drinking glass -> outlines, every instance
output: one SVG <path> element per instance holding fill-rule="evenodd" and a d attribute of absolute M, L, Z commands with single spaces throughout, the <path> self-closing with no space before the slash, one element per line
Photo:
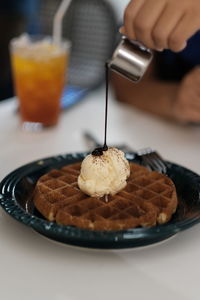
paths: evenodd
<path fill-rule="evenodd" d="M 10 48 L 12 68 L 16 94 L 18 98 L 20 114 L 22 122 L 34 124 L 35 123 L 40 124 L 43 126 L 51 126 L 57 124 L 60 112 L 60 100 L 66 80 L 71 43 L 64 39 L 59 45 L 54 43 L 51 37 L 45 36 L 36 36 L 24 35 L 10 41 Z"/>

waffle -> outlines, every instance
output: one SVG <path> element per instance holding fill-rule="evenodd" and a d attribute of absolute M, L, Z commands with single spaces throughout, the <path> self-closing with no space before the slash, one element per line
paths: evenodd
<path fill-rule="evenodd" d="M 130 163 L 131 174 L 128 180 L 127 185 L 121 192 L 113 196 L 108 196 L 108 202 L 106 202 L 104 197 L 100 198 L 91 197 L 85 194 L 78 188 L 77 179 L 80 172 L 81 163 L 75 163 L 58 170 L 52 170 L 38 179 L 34 193 L 33 200 L 36 207 L 43 216 L 50 221 L 55 221 L 59 224 L 76 226 L 84 229 L 97 230 L 119 230 L 138 227 L 149 227 L 168 222 L 175 211 L 177 207 L 177 201 L 176 190 L 174 185 L 170 178 L 165 175 L 154 171 L 150 171 L 144 167 L 134 163 Z"/>

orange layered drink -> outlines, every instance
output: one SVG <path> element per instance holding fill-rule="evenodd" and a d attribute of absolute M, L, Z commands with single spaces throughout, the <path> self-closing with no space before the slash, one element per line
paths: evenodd
<path fill-rule="evenodd" d="M 21 116 L 23 122 L 27 122 L 40 123 L 45 126 L 55 125 L 58 120 L 60 109 L 60 101 L 64 85 L 66 81 L 66 72 L 68 65 L 70 42 L 64 42 L 60 45 L 54 44 L 50 38 L 30 38 L 28 35 L 12 40 L 11 45 L 11 57 L 14 81 L 15 85 L 16 93 L 18 97 Z"/>

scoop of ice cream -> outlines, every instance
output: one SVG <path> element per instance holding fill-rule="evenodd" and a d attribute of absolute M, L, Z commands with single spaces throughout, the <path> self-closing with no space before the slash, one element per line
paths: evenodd
<path fill-rule="evenodd" d="M 114 195 L 125 187 L 127 183 L 126 181 L 130 174 L 130 168 L 129 163 L 125 157 L 124 153 L 117 149 L 112 147 L 105 151 L 103 151 L 103 155 L 97 156 L 91 154 L 86 157 L 82 162 L 80 174 L 78 178 L 78 185 L 81 190 L 85 193 L 93 197 L 101 197 L 109 194 Z"/>

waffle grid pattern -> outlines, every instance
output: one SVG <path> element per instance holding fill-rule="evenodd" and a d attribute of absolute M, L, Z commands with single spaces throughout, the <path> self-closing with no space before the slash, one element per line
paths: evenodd
<path fill-rule="evenodd" d="M 130 162 L 131 172 L 126 188 L 114 196 L 108 196 L 108 202 L 106 202 L 104 197 L 100 198 L 91 197 L 86 195 L 78 188 L 77 179 L 80 172 L 81 162 L 76 164 L 68 165 L 59 170 L 53 170 L 41 177 L 37 182 L 34 194 L 34 202 L 36 207 L 44 217 L 51 221 L 55 221 L 59 224 L 76 226 L 81 228 L 95 230 L 121 230 L 140 226 L 147 227 L 165 223 L 170 220 L 177 207 L 177 199 L 175 187 L 171 179 L 165 175 L 155 172 L 150 172 L 144 167 Z"/>

